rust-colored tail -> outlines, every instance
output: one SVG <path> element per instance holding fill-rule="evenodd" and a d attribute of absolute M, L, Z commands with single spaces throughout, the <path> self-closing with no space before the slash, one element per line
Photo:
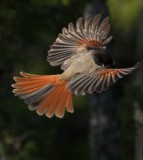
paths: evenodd
<path fill-rule="evenodd" d="M 13 89 L 13 93 L 17 96 L 25 101 L 25 103 L 27 103 L 30 110 L 36 110 L 36 111 L 38 115 L 43 115 L 44 113 L 47 117 L 51 118 L 54 114 L 61 119 L 64 115 L 65 109 L 66 107 L 67 111 L 73 113 L 72 99 L 72 95 L 67 86 L 65 81 L 61 80 L 59 75 L 49 75 L 51 76 L 43 75 L 37 75 L 20 72 L 20 75 L 23 77 L 14 77 L 14 79 L 16 83 L 11 86 L 15 89 Z"/>

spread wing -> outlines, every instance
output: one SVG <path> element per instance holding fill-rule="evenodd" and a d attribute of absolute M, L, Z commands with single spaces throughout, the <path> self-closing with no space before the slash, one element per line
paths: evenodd
<path fill-rule="evenodd" d="M 90 16 L 89 16 L 84 19 L 81 17 L 78 19 L 75 26 L 74 25 L 73 23 L 69 23 L 68 28 L 63 28 L 62 33 L 58 35 L 58 37 L 52 46 L 48 53 L 48 62 L 53 66 L 61 65 L 64 61 L 68 59 L 72 56 L 79 53 L 80 51 L 89 47 L 102 47 L 106 48 L 106 45 L 111 41 L 112 37 L 113 36 L 108 36 L 108 35 L 110 31 L 109 17 L 107 17 L 101 21 L 101 14 L 99 14 L 94 17 Z"/>
<path fill-rule="evenodd" d="M 117 81 L 125 76 L 130 74 L 135 70 L 140 67 L 140 64 L 138 64 L 130 68 L 112 69 L 108 69 L 103 67 L 103 68 L 98 69 L 90 73 L 84 74 L 80 74 L 75 77 L 69 81 L 68 86 L 71 91 L 72 92 L 77 95 L 85 95 L 87 93 L 91 93 L 95 92 L 100 93 L 105 90 L 109 88 L 108 87 L 117 82 Z"/>

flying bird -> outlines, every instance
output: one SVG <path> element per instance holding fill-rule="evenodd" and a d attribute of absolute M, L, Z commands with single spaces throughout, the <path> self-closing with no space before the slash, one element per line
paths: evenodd
<path fill-rule="evenodd" d="M 45 115 L 50 118 L 54 115 L 60 118 L 64 117 L 65 110 L 72 113 L 74 112 L 72 101 L 72 94 L 78 95 L 82 95 L 94 93 L 94 92 L 99 93 L 103 91 L 108 89 L 108 87 L 117 82 L 116 81 L 133 72 L 137 69 L 143 66 L 143 62 L 138 63 L 134 66 L 129 68 L 116 68 L 113 60 L 111 56 L 108 52 L 106 48 L 107 44 L 112 40 L 112 36 L 109 35 L 110 29 L 109 17 L 102 19 L 101 14 L 97 14 L 95 17 L 89 16 L 85 18 L 81 17 L 77 20 L 75 26 L 73 23 L 69 23 L 67 28 L 63 28 L 61 33 L 60 33 L 48 52 L 48 56 L 47 59 L 51 66 L 56 66 L 61 65 L 61 69 L 63 70 L 63 74 L 51 75 L 38 75 L 20 72 L 21 77 L 13 77 L 16 83 L 12 85 L 13 89 L 13 93 L 21 99 L 23 99 L 28 106 L 30 110 L 36 110 L 38 115 Z"/>

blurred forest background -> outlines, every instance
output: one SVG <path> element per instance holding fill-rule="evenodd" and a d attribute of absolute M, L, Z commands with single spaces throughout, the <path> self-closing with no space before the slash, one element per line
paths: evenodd
<path fill-rule="evenodd" d="M 112 27 L 111 33 L 113 34 L 114 38 L 108 48 L 115 60 L 117 66 L 130 67 L 143 58 L 143 0 L 1 0 L 0 3 L 0 92 L 0 160 L 74 160 L 89 160 L 143 160 L 143 78 L 143 69 L 132 75 L 125 78 L 112 87 L 107 91 L 99 95 L 74 97 L 75 114 L 66 113 L 64 119 L 40 117 L 34 112 L 30 112 L 24 102 L 13 96 L 12 92 L 11 84 L 14 83 L 12 77 L 22 71 L 37 74 L 55 74 L 61 72 L 59 67 L 52 67 L 46 62 L 47 52 L 61 30 L 70 22 L 75 22 L 79 16 L 85 16 L 89 14 L 94 15 L 97 13 L 101 13 L 105 16 L 109 15 Z"/>

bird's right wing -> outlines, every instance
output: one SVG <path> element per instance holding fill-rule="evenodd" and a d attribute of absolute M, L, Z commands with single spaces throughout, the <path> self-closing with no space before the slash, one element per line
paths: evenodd
<path fill-rule="evenodd" d="M 95 92 L 100 93 L 103 91 L 108 89 L 108 87 L 115 83 L 120 79 L 127 75 L 131 74 L 132 72 L 138 68 L 140 68 L 143 64 L 138 64 L 130 68 L 122 68 L 118 69 L 106 68 L 100 68 L 92 72 L 85 74 L 80 74 L 73 78 L 69 81 L 68 86 L 71 91 L 72 92 L 77 95 L 85 95 L 87 93 L 91 93 Z"/>
<path fill-rule="evenodd" d="M 53 66 L 61 65 L 62 64 L 68 59 L 72 56 L 80 53 L 80 51 L 84 50 L 89 47 L 104 47 L 111 41 L 112 37 L 113 36 L 108 36 L 108 35 L 110 31 L 109 17 L 104 18 L 101 22 L 101 14 L 99 14 L 94 17 L 90 16 L 89 16 L 84 19 L 81 17 L 78 19 L 75 26 L 74 25 L 73 23 L 69 23 L 68 28 L 63 28 L 62 33 L 63 34 L 60 34 L 52 46 L 48 53 L 48 62 Z"/>

